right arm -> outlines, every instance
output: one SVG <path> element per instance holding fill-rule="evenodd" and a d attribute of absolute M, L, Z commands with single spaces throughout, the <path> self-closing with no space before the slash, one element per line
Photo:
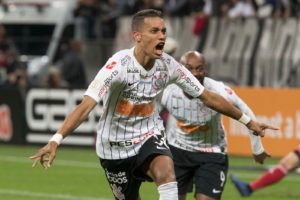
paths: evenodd
<path fill-rule="evenodd" d="M 83 121 L 85 121 L 89 114 L 93 109 L 96 106 L 97 102 L 92 98 L 88 96 L 84 96 L 83 100 L 82 101 L 74 110 L 74 111 L 69 114 L 64 121 L 61 127 L 58 131 L 63 137 L 64 138 L 68 135 L 72 133 Z"/>
<path fill-rule="evenodd" d="M 112 86 L 116 83 L 120 81 L 120 65 L 117 64 L 118 58 L 112 57 L 106 64 L 98 73 L 95 78 L 89 86 L 81 103 L 67 116 L 62 125 L 59 129 L 56 134 L 54 134 L 47 144 L 43 148 L 39 149 L 37 153 L 30 157 L 33 161 L 33 168 L 39 161 L 46 170 L 50 167 L 56 155 L 56 151 L 58 146 L 64 138 L 70 134 L 87 118 L 89 114 L 96 105 L 104 96 L 110 92 Z"/>
<path fill-rule="evenodd" d="M 55 159 L 56 153 L 57 148 L 61 140 L 71 133 L 87 118 L 89 114 L 96 105 L 97 103 L 95 100 L 88 96 L 85 96 L 81 103 L 67 116 L 58 132 L 50 139 L 49 143 L 40 149 L 39 149 L 37 153 L 30 157 L 34 162 L 32 166 L 34 168 L 39 161 L 45 169 L 48 169 L 51 165 L 54 159 Z"/>

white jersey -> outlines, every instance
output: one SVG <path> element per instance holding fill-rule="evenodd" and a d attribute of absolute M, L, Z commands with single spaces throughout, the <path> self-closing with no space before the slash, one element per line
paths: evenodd
<path fill-rule="evenodd" d="M 178 86 L 172 84 L 166 88 L 163 94 L 161 102 L 164 107 L 169 111 L 170 115 L 167 127 L 167 137 L 169 144 L 178 148 L 189 151 L 196 152 L 225 153 L 227 152 L 227 145 L 225 133 L 225 130 L 221 121 L 221 114 L 205 106 L 201 100 L 197 98 L 189 99 Z M 243 112 L 255 119 L 254 115 L 247 105 L 235 94 L 233 90 L 222 83 L 206 77 L 203 84 L 206 89 L 217 93 L 239 108 Z M 264 150 L 259 137 L 255 136 L 251 133 L 250 134 L 253 153 L 257 155 L 263 152 Z"/>
<path fill-rule="evenodd" d="M 150 136 L 162 134 L 164 129 L 162 121 L 159 116 L 159 104 L 157 97 L 169 83 L 176 83 L 189 94 L 194 97 L 200 96 L 204 88 L 194 76 L 183 66 L 170 56 L 164 53 L 161 58 L 156 60 L 152 69 L 147 71 L 139 64 L 133 54 L 134 48 L 130 49 L 124 50 L 118 52 L 111 57 L 106 64 L 98 73 L 85 93 L 96 101 L 103 100 L 104 112 L 101 117 L 97 129 L 97 133 L 96 150 L 99 157 L 105 159 L 124 159 L 135 155 L 138 153 L 141 146 Z"/>

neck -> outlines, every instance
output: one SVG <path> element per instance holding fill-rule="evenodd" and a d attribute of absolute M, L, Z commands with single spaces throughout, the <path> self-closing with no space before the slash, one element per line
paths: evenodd
<path fill-rule="evenodd" d="M 146 70 L 150 70 L 153 66 L 154 65 L 155 59 L 153 59 L 148 56 L 142 51 L 137 47 L 135 47 L 134 51 L 134 55 L 136 59 L 142 67 L 143 66 Z"/>

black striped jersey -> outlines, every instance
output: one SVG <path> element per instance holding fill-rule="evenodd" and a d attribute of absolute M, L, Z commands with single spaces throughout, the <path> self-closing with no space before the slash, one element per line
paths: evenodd
<path fill-rule="evenodd" d="M 181 149 L 194 152 L 223 153 L 227 153 L 227 145 L 225 131 L 221 119 L 221 114 L 205 106 L 199 98 L 190 98 L 186 96 L 181 88 L 174 84 L 172 84 L 166 88 L 162 96 L 161 104 L 167 109 L 170 114 L 169 120 L 167 126 L 167 139 L 170 145 L 174 146 Z M 248 106 L 238 97 L 232 89 L 220 82 L 206 77 L 203 83 L 204 87 L 209 90 L 217 93 L 239 108 L 243 112 L 255 120 L 255 116 Z M 261 154 L 264 150 L 261 142 L 260 137 L 256 136 L 249 132 L 252 146 L 252 150 L 255 155 Z"/>
<path fill-rule="evenodd" d="M 104 111 L 98 123 L 97 132 L 96 150 L 99 157 L 105 159 L 124 159 L 135 155 L 138 153 L 141 146 L 147 139 L 154 135 L 160 135 L 164 129 L 162 121 L 159 115 L 159 108 L 160 104 L 156 98 L 168 84 L 175 83 L 191 96 L 196 97 L 200 96 L 204 88 L 194 76 L 183 66 L 170 56 L 164 53 L 160 59 L 156 59 L 152 68 L 148 71 L 140 65 L 134 56 L 134 48 L 118 51 L 107 62 L 100 70 L 94 79 L 90 84 L 85 94 L 97 101 L 103 100 Z"/>

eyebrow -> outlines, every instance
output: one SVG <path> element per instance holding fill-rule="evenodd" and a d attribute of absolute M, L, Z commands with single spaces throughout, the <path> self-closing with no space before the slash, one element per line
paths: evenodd
<path fill-rule="evenodd" d="M 158 27 L 151 27 L 150 30 L 160 30 L 165 32 L 166 30 L 167 32 L 167 28 L 165 27 L 161 29 Z"/>
<path fill-rule="evenodd" d="M 204 65 L 200 65 L 194 66 L 188 63 L 184 64 L 189 67 L 198 68 L 203 68 Z"/>

